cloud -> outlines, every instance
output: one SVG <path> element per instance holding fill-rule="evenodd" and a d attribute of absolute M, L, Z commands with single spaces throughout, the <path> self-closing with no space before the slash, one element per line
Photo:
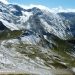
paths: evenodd
<path fill-rule="evenodd" d="M 8 0 L 0 0 L 2 2 L 6 4 L 8 4 Z"/>
<path fill-rule="evenodd" d="M 28 5 L 20 5 L 20 4 L 18 5 L 25 9 L 29 9 L 35 7 L 40 8 L 38 9 L 42 9 L 51 10 L 47 7 L 42 5 L 36 5 L 32 4 Z"/>
<path fill-rule="evenodd" d="M 28 5 L 18 5 L 25 9 L 29 9 L 35 7 L 45 10 L 46 10 L 53 13 L 66 12 L 66 13 L 69 12 L 75 12 L 75 9 L 69 8 L 64 8 L 61 6 L 60 6 L 56 8 L 49 8 L 45 6 L 41 5 L 35 5 L 32 4 Z"/>
<path fill-rule="evenodd" d="M 52 8 L 51 10 L 56 13 L 63 12 L 67 13 L 68 12 L 75 12 L 75 9 L 71 8 L 67 8 L 59 7 L 57 8 Z"/>

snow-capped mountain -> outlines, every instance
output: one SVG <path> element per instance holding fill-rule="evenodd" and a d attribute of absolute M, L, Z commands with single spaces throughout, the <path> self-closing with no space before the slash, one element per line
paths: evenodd
<path fill-rule="evenodd" d="M 22 6 L 11 4 L 5 4 L 1 2 L 0 3 L 0 41 L 0 53 L 1 51 L 0 58 L 0 68 L 3 69 L 8 70 L 12 69 L 13 70 L 15 69 L 29 72 L 30 74 L 31 72 L 37 74 L 42 75 L 43 72 L 43 75 L 53 75 L 52 72 L 56 74 L 58 74 L 54 72 L 51 70 L 55 70 L 57 67 L 59 71 L 59 68 L 67 68 L 69 67 L 70 69 L 75 65 L 70 63 L 73 62 L 75 61 L 75 44 L 71 41 L 73 40 L 74 42 L 75 32 L 75 12 L 73 8 L 71 12 L 71 9 L 63 10 L 65 9 L 50 9 L 44 6 L 40 6 L 40 5 L 37 6 L 33 5 L 28 8 Z M 34 71 L 35 69 L 35 73 Z"/>
<path fill-rule="evenodd" d="M 25 9 L 17 5 L 11 5 L 13 4 L 6 5 L 0 2 L 0 20 L 5 26 L 11 30 L 20 30 L 24 29 L 32 31 L 36 32 L 35 31 L 38 33 L 38 31 L 42 33 L 44 32 L 46 33 L 50 33 L 55 35 L 61 38 L 62 39 L 68 39 L 74 36 L 72 35 L 75 35 L 74 32 L 74 28 L 73 30 L 74 26 L 74 21 L 73 21 L 75 17 L 75 13 L 73 12 L 61 12 L 55 13 L 51 12 L 48 8 L 46 10 L 46 7 L 38 8 L 41 6 L 37 7 L 36 6 L 28 9 Z"/>

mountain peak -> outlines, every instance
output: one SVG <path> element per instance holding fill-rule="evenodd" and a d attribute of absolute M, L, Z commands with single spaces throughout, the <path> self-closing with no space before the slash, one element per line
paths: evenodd
<path fill-rule="evenodd" d="M 25 7 L 24 5 L 24 7 L 20 5 L 15 5 L 11 4 L 7 5 L 1 4 L 0 7 L 1 5 L 2 12 L 0 12 L 1 16 L 0 14 L 0 21 L 3 22 L 4 25 L 11 30 L 17 30 L 26 29 L 30 29 L 31 31 L 36 30 L 33 32 L 37 31 L 35 32 L 39 31 L 37 32 L 41 31 L 42 33 L 44 32 L 48 32 L 58 36 L 59 37 L 63 39 L 64 38 L 66 38 L 63 36 L 66 36 L 66 30 L 67 32 L 68 34 L 69 32 L 67 31 L 71 31 L 69 30 L 70 28 L 73 29 L 73 27 L 72 27 L 71 28 L 69 23 L 71 18 L 70 17 L 68 18 L 66 17 L 69 16 L 74 14 L 70 15 L 72 14 L 61 14 L 61 12 L 65 12 L 63 13 L 68 12 L 68 13 L 72 12 L 72 11 L 69 9 L 66 10 L 61 7 L 59 8 L 54 8 L 50 9 L 47 7 L 40 5 L 32 5 Z M 72 17 L 74 20 L 75 14 L 74 17 Z M 75 24 L 71 25 L 72 26 L 74 26 L 74 25 Z M 66 20 L 68 19 L 68 21 Z M 64 21 L 65 19 L 65 23 Z"/>

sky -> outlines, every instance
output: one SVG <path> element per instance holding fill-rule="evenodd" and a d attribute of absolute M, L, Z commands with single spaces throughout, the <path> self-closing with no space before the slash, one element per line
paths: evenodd
<path fill-rule="evenodd" d="M 43 5 L 48 7 L 51 8 L 61 7 L 66 8 L 75 8 L 75 0 L 0 0 L 0 1 L 4 1 L 2 2 L 9 3 L 7 2 L 11 3 L 15 3 L 23 5 L 28 5 L 32 4 L 37 5 Z"/>

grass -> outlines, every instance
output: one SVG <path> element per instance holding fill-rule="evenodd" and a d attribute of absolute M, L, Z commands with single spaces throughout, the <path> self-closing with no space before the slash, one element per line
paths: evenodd
<path fill-rule="evenodd" d="M 9 31 L 11 30 L 7 30 L 0 32 L 0 40 L 4 40 L 11 39 L 15 38 L 21 35 L 22 33 L 23 32 L 19 30 Z"/>

